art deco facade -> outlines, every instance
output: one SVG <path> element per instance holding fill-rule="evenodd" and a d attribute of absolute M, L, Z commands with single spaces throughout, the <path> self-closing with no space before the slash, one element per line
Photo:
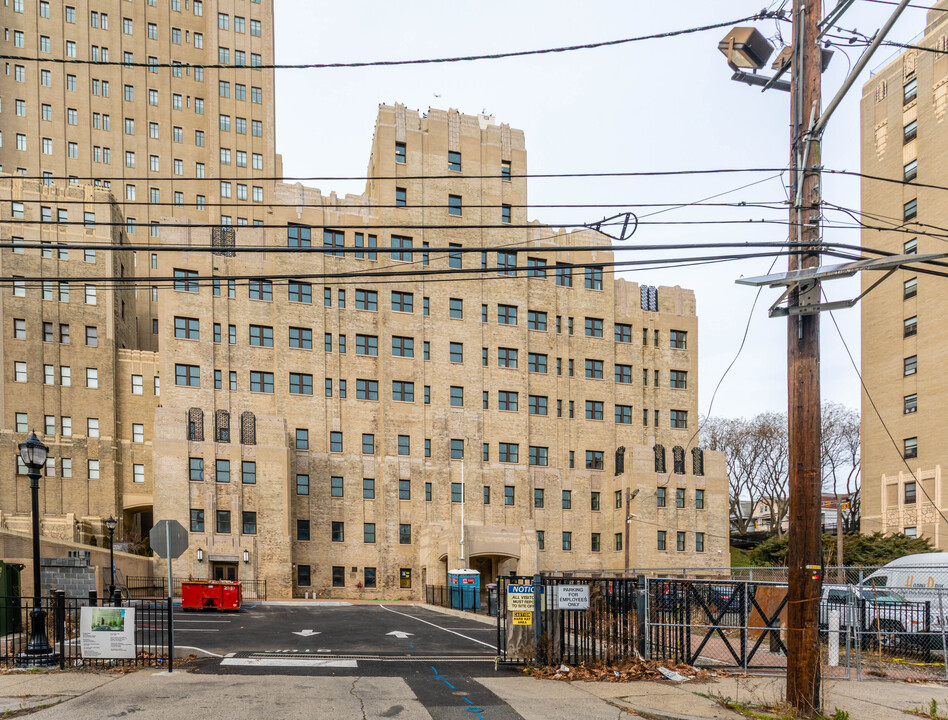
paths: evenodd
<path fill-rule="evenodd" d="M 66 0 L 10 0 L 0 5 L 4 36 L 0 41 L 4 53 L 40 60 L 3 60 L 3 81 L 0 96 L 0 172 L 66 183 L 88 183 L 111 189 L 128 224 L 129 241 L 146 243 L 160 238 L 160 227 L 151 224 L 168 215 L 186 215 L 196 221 L 249 226 L 264 221 L 272 183 L 262 180 L 282 174 L 275 154 L 273 70 L 253 67 L 273 64 L 273 0 Z M 147 294 L 138 298 L 138 317 L 132 319 L 138 348 L 156 350 L 158 309 Z M 152 268 L 140 264 L 136 274 L 148 278 Z"/>
<path fill-rule="evenodd" d="M 399 106 L 381 106 L 363 194 L 343 196 L 267 180 L 281 173 L 274 147 L 272 71 L 251 67 L 272 62 L 272 3 L 253 0 L 55 3 L 13 0 L 0 8 L 11 54 L 89 59 L 90 65 L 10 61 L 0 106 L 0 160 L 6 178 L 0 189 L 0 310 L 3 376 L 0 470 L 0 527 L 29 528 L 29 482 L 15 465 L 15 446 L 27 429 L 37 429 L 52 450 L 41 499 L 44 534 L 88 542 L 104 538 L 103 518 L 117 516 L 123 538 L 141 540 L 156 519 L 175 518 L 191 531 L 190 550 L 174 565 L 177 576 L 267 579 L 270 595 L 417 597 L 454 567 L 470 565 L 488 577 L 512 570 L 727 565 L 727 488 L 721 456 L 694 449 L 697 414 L 697 326 L 694 294 L 678 287 L 647 288 L 613 277 L 611 241 L 592 230 L 558 230 L 528 220 L 524 135 L 489 118 L 434 110 L 423 116 Z"/>
<path fill-rule="evenodd" d="M 609 239 L 592 231 L 560 231 L 527 221 L 523 134 L 485 118 L 431 110 L 425 118 L 397 106 L 381 108 L 367 174 L 375 178 L 362 196 L 337 197 L 297 185 L 276 185 L 268 226 L 228 232 L 183 218 L 162 220 L 161 243 L 194 247 L 180 252 L 129 245 L 118 207 L 99 203 L 88 227 L 30 223 L 43 209 L 108 197 L 105 190 L 13 178 L 4 221 L 19 246 L 3 250 L 4 275 L 26 278 L 3 290 L 6 464 L 0 477 L 14 478 L 13 447 L 19 433 L 43 420 L 55 459 L 44 494 L 44 520 L 49 533 L 101 535 L 101 518 L 118 512 L 126 527 L 144 532 L 154 518 L 176 518 L 192 531 L 191 547 L 176 566 L 178 575 L 266 578 L 273 592 L 416 597 L 425 584 L 442 584 L 447 569 L 466 564 L 485 573 L 559 568 L 727 564 L 727 489 L 720 455 L 693 450 L 697 405 L 697 326 L 693 293 L 677 287 L 646 288 L 612 276 Z M 157 294 L 160 352 L 134 346 L 134 287 Z M 0 482 L 3 521 L 12 528 L 28 524 L 26 477 Z M 41 248 L 44 241 L 111 243 L 109 252 Z M 150 280 L 121 281 L 150 266 Z"/>
<path fill-rule="evenodd" d="M 885 425 L 864 395 L 862 415 L 862 522 L 864 531 L 902 532 L 927 537 L 943 550 L 948 546 L 947 527 L 939 511 L 948 511 L 948 490 L 943 479 L 948 429 L 943 410 L 948 395 L 943 356 L 948 343 L 948 323 L 944 314 L 945 279 L 908 268 L 901 269 L 862 300 L 862 376 Z M 897 182 L 867 178 L 862 181 L 863 222 L 892 229 L 887 232 L 863 230 L 863 243 L 869 247 L 897 254 L 944 253 L 944 240 L 929 233 L 948 224 L 948 195 L 945 190 L 924 185 L 943 185 L 948 165 L 948 137 L 945 132 L 948 103 L 948 1 L 939 0 L 928 13 L 924 37 L 914 43 L 937 51 L 908 50 L 885 66 L 864 85 L 862 103 L 862 172 Z M 864 273 L 864 290 L 881 275 Z"/>

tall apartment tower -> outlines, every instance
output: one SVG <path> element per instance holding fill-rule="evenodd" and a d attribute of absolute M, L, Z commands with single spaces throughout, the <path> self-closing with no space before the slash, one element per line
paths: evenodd
<path fill-rule="evenodd" d="M 948 380 L 944 371 L 944 355 L 948 347 L 948 317 L 945 312 L 946 280 L 907 268 L 897 272 L 862 299 L 862 375 L 875 408 L 864 395 L 862 413 L 862 530 L 925 536 L 942 549 L 948 549 L 948 527 L 942 513 L 948 512 L 948 488 L 942 473 L 948 460 L 948 421 L 943 410 L 948 402 Z M 944 239 L 929 233 L 948 224 L 948 191 L 923 185 L 944 185 L 948 170 L 948 0 L 938 0 L 929 11 L 923 38 L 912 43 L 937 52 L 909 49 L 885 65 L 864 85 L 861 106 L 862 136 L 862 173 L 896 182 L 863 178 L 861 197 L 864 223 L 891 230 L 863 230 L 863 246 L 898 254 L 945 252 Z M 880 278 L 878 274 L 863 273 L 863 290 Z"/>
<path fill-rule="evenodd" d="M 125 220 L 128 243 L 162 242 L 161 217 L 186 216 L 198 223 L 249 225 L 264 223 L 272 183 L 264 180 L 282 174 L 275 154 L 273 70 L 254 67 L 273 63 L 273 0 L 8 0 L 0 6 L 3 52 L 29 59 L 3 61 L 3 80 L 0 100 L 0 171 L 56 184 L 92 184 L 111 189 Z M 158 309 L 144 283 L 140 290 L 132 343 L 140 349 L 156 349 Z M 154 269 L 140 259 L 130 265 L 138 276 L 149 277 Z M 81 223 L 81 214 L 67 220 Z"/>

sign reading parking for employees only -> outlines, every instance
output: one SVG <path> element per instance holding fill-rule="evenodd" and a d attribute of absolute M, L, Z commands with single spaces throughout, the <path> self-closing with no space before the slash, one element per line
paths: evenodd
<path fill-rule="evenodd" d="M 534 608 L 534 589 L 532 585 L 508 585 L 506 589 L 507 609 L 514 612 L 532 612 Z"/>
<path fill-rule="evenodd" d="M 562 610 L 585 610 L 589 608 L 590 600 L 588 585 L 556 585 L 556 608 Z"/>

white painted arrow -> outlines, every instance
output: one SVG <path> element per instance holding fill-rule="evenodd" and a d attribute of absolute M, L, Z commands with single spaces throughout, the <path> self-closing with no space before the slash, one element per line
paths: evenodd
<path fill-rule="evenodd" d="M 293 631 L 293 635 L 294 633 L 303 637 L 309 637 L 318 634 L 322 634 L 319 632 L 315 632 L 311 629 L 305 629 L 300 631 Z"/>
<path fill-rule="evenodd" d="M 400 639 L 404 639 L 408 637 L 413 635 L 412 633 L 408 633 L 403 631 L 393 631 L 386 634 L 388 635 L 392 635 Z"/>

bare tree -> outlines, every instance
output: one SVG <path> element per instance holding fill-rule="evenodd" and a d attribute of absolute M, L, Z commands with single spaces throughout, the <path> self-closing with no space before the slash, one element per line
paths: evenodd
<path fill-rule="evenodd" d="M 754 417 L 751 422 L 760 458 L 758 474 L 756 481 L 760 491 L 761 502 L 769 511 L 772 529 L 780 536 L 785 534 L 783 524 L 789 513 L 789 490 L 788 485 L 789 447 L 787 417 L 786 413 L 763 413 Z"/>
<path fill-rule="evenodd" d="M 843 528 L 844 532 L 854 532 L 858 527 L 860 516 L 860 471 L 861 467 L 860 444 L 860 417 L 858 412 L 837 403 L 827 403 L 822 408 L 821 458 L 823 491 L 836 495 L 836 504 L 843 503 L 842 512 Z"/>
<path fill-rule="evenodd" d="M 742 418 L 735 419 L 719 418 L 706 418 L 702 426 L 702 444 L 708 449 L 724 452 L 729 482 L 729 495 L 730 517 L 735 531 L 740 534 L 747 534 L 754 510 L 761 498 L 761 492 L 757 479 L 759 474 L 760 458 L 755 437 L 750 423 Z"/>

